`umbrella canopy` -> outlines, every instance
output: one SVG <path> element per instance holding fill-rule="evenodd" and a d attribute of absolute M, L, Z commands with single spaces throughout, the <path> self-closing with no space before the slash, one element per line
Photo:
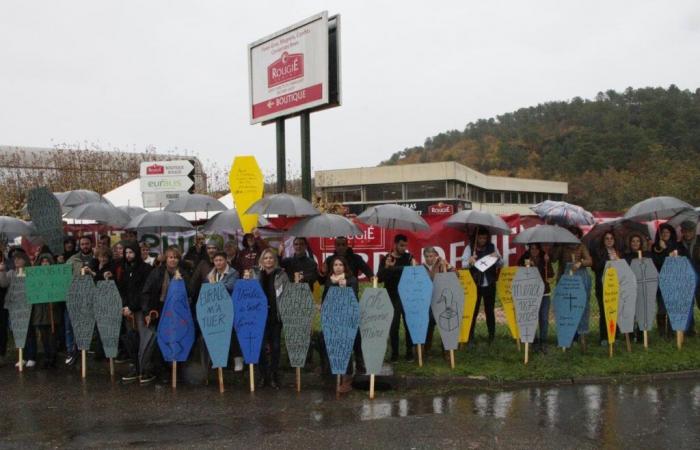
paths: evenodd
<path fill-rule="evenodd" d="M 181 213 L 182 212 L 203 212 L 224 211 L 227 209 L 224 204 L 212 197 L 201 194 L 188 194 L 182 196 L 168 204 L 164 209 L 165 211 Z"/>
<path fill-rule="evenodd" d="M 8 239 L 14 239 L 20 236 L 29 236 L 35 234 L 35 229 L 31 224 L 17 218 L 6 216 L 0 216 L 0 235 L 4 235 Z"/>
<path fill-rule="evenodd" d="M 101 195 L 96 192 L 89 190 L 79 189 L 69 191 L 56 193 L 54 194 L 59 201 L 62 207 L 69 207 L 69 208 L 86 203 L 95 202 L 108 202 Z"/>
<path fill-rule="evenodd" d="M 274 215 L 278 215 L 292 217 L 309 216 L 321 214 L 310 202 L 303 198 L 285 193 L 268 195 L 252 204 L 245 212 L 245 214 Z"/>
<path fill-rule="evenodd" d="M 368 225 L 373 225 L 388 229 L 398 229 L 412 231 L 423 231 L 430 228 L 426 221 L 415 211 L 407 207 L 395 204 L 387 204 L 370 207 L 357 217 L 358 220 Z"/>
<path fill-rule="evenodd" d="M 528 229 L 521 232 L 514 238 L 513 242 L 517 244 L 526 244 L 537 243 L 544 244 L 548 243 L 553 244 L 557 243 L 566 244 L 577 244 L 581 241 L 567 229 L 554 225 L 539 225 Z"/>
<path fill-rule="evenodd" d="M 301 220 L 289 229 L 287 234 L 291 236 L 304 237 L 331 237 L 357 235 L 363 234 L 361 229 L 350 220 L 340 215 L 324 213 L 317 215 L 308 217 Z"/>
<path fill-rule="evenodd" d="M 671 217 L 683 211 L 693 210 L 693 207 L 689 204 L 674 197 L 663 196 L 661 197 L 653 197 L 642 201 L 634 205 L 625 213 L 624 218 L 631 220 L 646 221 L 664 219 Z"/>
<path fill-rule="evenodd" d="M 595 221 L 592 214 L 580 206 L 561 201 L 546 200 L 529 208 L 548 223 L 563 225 L 593 225 Z"/>
<path fill-rule="evenodd" d="M 498 216 L 494 214 L 486 212 L 470 210 L 464 210 L 454 214 L 444 221 L 444 225 L 455 228 L 464 228 L 469 226 L 482 227 L 488 229 L 491 234 L 505 234 L 507 235 L 511 233 L 510 227 Z"/>
<path fill-rule="evenodd" d="M 640 234 L 644 237 L 649 238 L 650 236 L 649 230 L 647 225 L 637 222 L 625 219 L 617 219 L 607 222 L 599 223 L 592 227 L 588 233 L 583 237 L 582 242 L 590 248 L 597 246 L 600 240 L 605 233 L 609 231 L 613 232 L 617 242 L 625 243 L 630 235 L 634 233 Z"/>
<path fill-rule="evenodd" d="M 155 211 L 142 214 L 132 219 L 123 228 L 135 230 L 139 232 L 151 233 L 168 232 L 187 231 L 193 229 L 192 225 L 185 219 L 176 213 L 165 211 Z"/>
<path fill-rule="evenodd" d="M 110 225 L 121 227 L 127 224 L 132 219 L 128 214 L 110 204 L 101 202 L 89 202 L 72 208 L 64 217 L 67 218 L 83 220 L 93 220 Z"/>
<path fill-rule="evenodd" d="M 673 226 L 676 227 L 680 226 L 684 221 L 691 221 L 697 223 L 700 219 L 700 208 L 696 208 L 692 210 L 685 210 L 678 213 L 669 219 L 668 223 Z"/>
<path fill-rule="evenodd" d="M 129 215 L 130 218 L 133 218 L 144 213 L 149 212 L 145 209 L 140 207 L 130 206 L 118 206 L 117 208 L 122 211 Z"/>
<path fill-rule="evenodd" d="M 243 229 L 236 209 L 230 209 L 218 213 L 209 219 L 206 224 L 202 227 L 202 231 L 206 233 L 225 234 L 235 234 Z M 263 217 L 258 217 L 258 226 L 263 227 L 269 226 L 270 223 Z"/>

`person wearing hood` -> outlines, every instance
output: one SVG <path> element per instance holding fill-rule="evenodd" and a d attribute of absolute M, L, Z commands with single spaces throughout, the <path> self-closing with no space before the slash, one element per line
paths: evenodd
<path fill-rule="evenodd" d="M 122 331 L 120 341 L 122 350 L 131 362 L 128 374 L 121 378 L 123 382 L 137 381 L 139 374 L 139 360 L 138 356 L 139 342 L 137 315 L 143 321 L 141 298 L 141 293 L 152 267 L 142 261 L 139 245 L 134 241 L 126 241 L 124 247 L 124 257 L 120 264 L 121 269 L 115 280 L 122 299 Z"/>
<path fill-rule="evenodd" d="M 73 255 L 77 253 L 76 244 L 76 239 L 72 236 L 66 236 L 63 241 L 64 251 L 62 255 L 58 255 L 57 262 L 64 263 L 70 259 Z"/>
<path fill-rule="evenodd" d="M 679 247 L 682 248 L 682 252 L 688 257 L 695 271 L 696 276 L 696 280 L 700 278 L 700 240 L 697 235 L 697 224 L 692 221 L 688 220 L 681 223 L 681 239 L 679 243 Z M 686 332 L 686 336 L 695 336 L 694 315 L 691 307 L 691 314 Z M 696 282 L 696 291 L 695 298 L 699 309 L 700 307 L 700 297 L 698 294 L 698 285 Z"/>
<path fill-rule="evenodd" d="M 663 223 L 657 230 L 651 252 L 651 258 L 658 272 L 661 273 L 662 267 L 667 257 L 674 255 L 679 255 L 684 256 L 685 252 L 685 248 L 680 246 L 677 241 L 677 235 L 674 227 L 667 223 Z M 668 316 L 660 289 L 657 292 L 657 325 L 660 335 L 669 339 L 672 337 L 672 331 L 668 322 Z"/>
<path fill-rule="evenodd" d="M 286 272 L 289 278 L 290 282 L 307 282 L 312 292 L 314 284 L 318 279 L 318 265 L 310 254 L 308 248 L 308 242 L 306 238 L 302 237 L 296 237 L 293 242 L 294 254 L 290 257 L 283 258 L 280 265 Z M 284 255 L 284 243 L 280 243 L 279 255 Z"/>
<path fill-rule="evenodd" d="M 0 263 L 0 288 L 6 288 L 9 290 L 16 276 L 23 276 L 23 272 L 25 268 L 30 266 L 30 261 L 26 252 L 19 248 L 12 251 L 13 264 L 13 268 L 8 270 L 6 263 Z M 27 341 L 25 342 L 24 354 L 27 359 L 14 364 L 17 368 L 21 363 L 28 368 L 33 368 L 36 364 L 36 359 L 29 359 L 31 348 L 28 329 Z"/>

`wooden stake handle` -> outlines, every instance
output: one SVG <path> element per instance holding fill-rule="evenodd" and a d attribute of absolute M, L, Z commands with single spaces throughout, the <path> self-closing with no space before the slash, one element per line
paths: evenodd
<path fill-rule="evenodd" d="M 521 351 L 521 347 L 520 340 L 516 338 L 515 340 L 517 349 L 518 353 L 519 352 Z"/>
<path fill-rule="evenodd" d="M 114 359 L 113 358 L 109 358 L 110 376 L 113 378 L 115 375 Z"/>
<path fill-rule="evenodd" d="M 643 336 L 644 346 L 645 350 L 648 350 L 648 333 L 645 329 L 645 331 L 643 331 Z"/>
<path fill-rule="evenodd" d="M 217 370 L 218 374 L 219 387 L 219 391 L 220 393 L 224 393 L 224 385 L 223 370 L 220 366 Z"/>
<path fill-rule="evenodd" d="M 18 368 L 19 372 L 23 372 L 23 348 L 19 348 L 18 351 L 19 355 L 18 356 Z"/>
<path fill-rule="evenodd" d="M 177 385 L 177 361 L 173 361 L 172 364 L 171 382 L 173 390 L 174 389 L 176 389 Z"/>
<path fill-rule="evenodd" d="M 54 335 L 55 335 L 55 323 L 53 314 L 53 310 L 52 303 L 50 303 L 48 304 L 49 310 L 49 316 L 51 328 L 51 334 Z"/>
<path fill-rule="evenodd" d="M 375 395 L 375 376 L 376 375 L 372 374 L 370 376 L 370 386 L 369 397 L 370 399 L 374 399 Z"/>
<path fill-rule="evenodd" d="M 85 350 L 81 350 L 81 376 L 84 380 L 86 377 L 86 355 L 87 351 Z"/>
<path fill-rule="evenodd" d="M 249 364 L 249 371 L 250 387 L 250 391 L 251 393 L 255 391 L 255 390 L 254 369 L 253 364 Z"/>
<path fill-rule="evenodd" d="M 450 355 L 450 363 L 451 369 L 454 369 L 455 367 L 455 361 L 454 350 L 451 350 L 449 351 Z"/>
<path fill-rule="evenodd" d="M 338 394 L 340 393 L 341 375 L 337 375 L 336 390 L 336 394 Z"/>
<path fill-rule="evenodd" d="M 525 345 L 524 360 L 524 364 L 527 365 L 529 361 L 529 343 L 526 342 Z"/>
<path fill-rule="evenodd" d="M 613 343 L 609 343 L 609 358 L 612 358 L 614 353 L 614 347 L 613 349 L 614 344 Z"/>
<path fill-rule="evenodd" d="M 423 366 L 422 349 L 422 344 L 417 344 L 417 348 L 418 362 L 419 367 L 421 367 Z"/>
<path fill-rule="evenodd" d="M 377 288 L 378 286 L 378 279 L 376 276 L 372 278 L 373 288 Z"/>
<path fill-rule="evenodd" d="M 630 337 L 629 333 L 625 333 L 625 335 L 627 350 L 628 352 L 632 352 L 631 340 Z"/>
<path fill-rule="evenodd" d="M 676 334 L 677 346 L 678 350 L 680 350 L 682 349 L 683 339 L 683 332 L 681 331 L 677 331 Z"/>
<path fill-rule="evenodd" d="M 295 368 L 296 376 L 296 390 L 297 392 L 301 392 L 301 369 L 302 368 L 299 367 Z"/>

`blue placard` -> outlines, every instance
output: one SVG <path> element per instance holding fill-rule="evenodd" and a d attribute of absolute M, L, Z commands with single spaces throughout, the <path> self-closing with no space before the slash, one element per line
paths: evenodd
<path fill-rule="evenodd" d="M 321 309 L 321 322 L 326 349 L 333 375 L 345 374 L 358 330 L 360 318 L 359 304 L 352 288 L 332 286 L 329 290 Z"/>
<path fill-rule="evenodd" d="M 583 280 L 580 276 L 567 274 L 562 276 L 556 286 L 554 294 L 554 307 L 558 345 L 560 347 L 567 348 L 571 346 L 585 309 L 587 301 L 586 292 Z"/>
<path fill-rule="evenodd" d="M 688 323 L 693 304 L 696 285 L 696 276 L 690 261 L 684 256 L 677 257 L 667 257 L 664 262 L 659 277 L 659 286 L 667 312 L 671 326 L 674 331 L 685 331 Z"/>
<path fill-rule="evenodd" d="M 164 360 L 170 362 L 176 361 L 182 362 L 187 360 L 194 341 L 194 324 L 188 301 L 187 292 L 184 280 L 180 279 L 172 279 L 169 283 L 164 306 L 161 313 L 157 331 L 157 341 Z"/>
<path fill-rule="evenodd" d="M 433 288 L 433 284 L 425 267 L 421 266 L 408 266 L 403 268 L 402 273 L 398 287 L 399 294 L 404 312 L 406 322 L 413 344 L 424 344 L 426 339 Z"/>
<path fill-rule="evenodd" d="M 206 283 L 202 285 L 196 306 L 197 320 L 214 368 L 227 367 L 230 346 L 234 320 L 234 310 L 232 300 L 223 283 Z"/>
<path fill-rule="evenodd" d="M 237 280 L 232 296 L 235 313 L 234 325 L 245 363 L 250 364 L 258 364 L 268 313 L 268 300 L 258 280 Z"/>

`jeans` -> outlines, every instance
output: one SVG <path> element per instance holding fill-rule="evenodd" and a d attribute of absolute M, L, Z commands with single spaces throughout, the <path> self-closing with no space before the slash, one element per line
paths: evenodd
<path fill-rule="evenodd" d="M 271 373 L 276 373 L 279 366 L 281 347 L 281 341 L 282 323 L 275 318 L 271 319 L 268 318 L 265 329 L 263 344 L 261 347 L 261 352 L 259 362 L 260 367 L 264 376 L 268 378 Z"/>
<path fill-rule="evenodd" d="M 390 296 L 392 304 L 394 308 L 394 313 L 390 329 L 390 339 L 392 352 L 392 356 L 398 356 L 399 350 L 399 332 L 402 319 L 404 325 L 406 353 L 408 355 L 413 353 L 413 344 L 407 324 L 401 301 L 398 294 Z"/>
<path fill-rule="evenodd" d="M 548 332 L 549 319 L 550 297 L 550 293 L 543 296 L 541 304 L 539 311 L 538 321 L 539 331 L 539 339 L 542 344 L 546 344 Z"/>
<path fill-rule="evenodd" d="M 488 331 L 489 340 L 493 340 L 495 336 L 495 296 L 496 292 L 494 284 L 485 287 L 481 286 L 477 286 L 477 299 L 474 314 L 472 318 L 472 324 L 470 332 L 469 341 L 471 342 L 473 338 L 477 317 L 482 299 L 484 303 L 484 309 Z"/>
<path fill-rule="evenodd" d="M 66 351 L 68 354 L 73 353 L 77 351 L 75 344 L 74 336 L 71 322 L 69 313 L 67 307 L 64 312 L 65 341 Z"/>

